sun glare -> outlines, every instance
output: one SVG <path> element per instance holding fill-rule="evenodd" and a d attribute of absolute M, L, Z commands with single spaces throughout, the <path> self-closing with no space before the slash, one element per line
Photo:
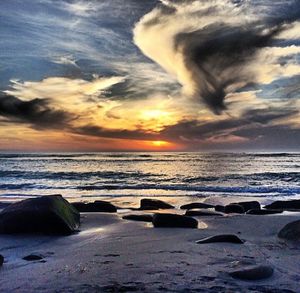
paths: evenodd
<path fill-rule="evenodd" d="M 169 113 L 165 111 L 159 110 L 144 110 L 146 111 L 142 111 L 141 115 L 142 119 L 147 120 L 154 120 L 162 119 L 169 116 Z"/>
<path fill-rule="evenodd" d="M 153 141 L 152 144 L 153 146 L 160 147 L 167 146 L 168 144 L 168 142 L 164 141 Z"/>

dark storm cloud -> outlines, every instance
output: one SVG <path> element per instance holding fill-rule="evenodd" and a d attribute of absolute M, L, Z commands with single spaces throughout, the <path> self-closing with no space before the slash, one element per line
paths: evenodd
<path fill-rule="evenodd" d="M 300 128 L 294 128 L 287 125 L 266 125 L 260 128 L 254 127 L 250 127 L 238 130 L 231 134 L 249 139 L 248 148 L 253 149 L 259 149 L 263 150 L 268 149 L 281 150 L 285 149 L 288 150 L 299 151 L 300 137 Z"/>
<path fill-rule="evenodd" d="M 219 113 L 225 109 L 224 101 L 227 91 L 226 89 L 230 86 L 244 81 L 251 82 L 251 78 L 242 73 L 242 67 L 248 62 L 258 49 L 268 45 L 272 39 L 272 37 L 278 33 L 278 28 L 272 30 L 266 34 L 260 34 L 260 30 L 252 30 L 240 28 L 225 28 L 213 26 L 205 31 L 205 35 L 209 29 L 209 37 L 206 41 L 203 31 L 194 32 L 187 34 L 182 34 L 177 36 L 177 44 L 181 46 L 184 42 L 185 61 L 187 66 L 196 76 L 198 86 L 197 90 L 199 95 L 203 100 L 215 113 Z"/>
<path fill-rule="evenodd" d="M 251 74 L 245 71 L 245 66 L 255 58 L 255 54 L 261 49 L 271 45 L 274 40 L 274 37 L 287 28 L 287 25 L 299 19 L 300 15 L 300 1 L 290 1 L 287 5 L 283 3 L 277 6 L 272 16 L 272 13 L 260 22 L 241 25 L 237 27 L 220 22 L 192 32 L 178 34 L 176 38 L 176 47 L 183 48 L 185 63 L 197 85 L 197 89 L 199 96 L 215 113 L 219 113 L 225 109 L 224 99 L 228 91 L 229 85 L 235 87 L 242 82 L 244 86 L 253 82 L 256 78 Z M 212 8 L 205 13 L 209 15 L 213 13 Z"/>
<path fill-rule="evenodd" d="M 111 138 L 123 139 L 144 140 L 150 140 L 155 139 L 160 136 L 158 135 L 160 134 L 151 134 L 151 133 L 140 130 L 133 130 L 117 129 L 113 130 L 98 126 L 94 125 L 87 125 L 85 126 L 74 129 L 73 128 L 73 132 L 78 134 L 98 137 Z"/>
<path fill-rule="evenodd" d="M 186 144 L 193 148 L 198 148 L 202 146 L 201 142 L 214 148 L 214 143 L 209 140 L 215 137 L 221 137 L 236 136 L 250 140 L 250 144 L 254 143 L 259 138 L 263 144 L 267 142 L 274 133 L 276 134 L 276 127 L 281 134 L 285 131 L 285 146 L 289 145 L 289 135 L 300 135 L 300 129 L 296 130 L 289 126 L 274 126 L 273 124 L 276 120 L 288 118 L 299 114 L 299 111 L 291 109 L 280 110 L 273 108 L 268 109 L 248 110 L 244 112 L 241 118 L 230 118 L 223 120 L 205 123 L 201 123 L 196 120 L 186 121 L 182 121 L 174 125 L 167 127 L 159 133 L 152 133 L 137 129 L 138 130 L 109 129 L 94 125 L 88 125 L 78 128 L 72 130 L 73 133 L 90 136 L 120 139 L 126 139 L 150 141 L 155 140 L 165 140 L 170 142 Z M 279 145 L 280 139 L 279 135 L 275 135 L 275 138 L 269 141 L 274 141 L 278 140 Z M 296 140 L 293 136 L 291 147 Z"/>
<path fill-rule="evenodd" d="M 74 118 L 70 113 L 61 110 L 57 110 L 53 109 L 47 100 L 43 99 L 35 99 L 28 101 L 23 101 L 13 96 L 0 93 L 0 115 L 6 118 L 8 122 L 19 123 L 28 123 L 34 128 L 40 129 L 41 128 L 64 128 L 68 123 L 68 122 Z"/>
<path fill-rule="evenodd" d="M 267 129 L 276 129 L 276 127 L 280 128 L 280 126 L 273 126 L 274 121 L 291 117 L 299 114 L 299 111 L 294 109 L 285 109 L 281 110 L 272 108 L 267 109 L 248 110 L 244 112 L 240 118 L 229 118 L 226 120 L 215 121 L 202 124 L 198 120 L 190 121 L 183 121 L 175 125 L 165 128 L 160 134 L 165 140 L 174 140 L 179 141 L 183 138 L 188 141 L 206 140 L 218 136 L 234 135 L 252 139 L 256 137 L 252 135 L 256 132 L 258 137 L 262 128 L 267 134 Z M 292 130 L 292 127 L 288 126 L 283 126 L 287 129 Z M 252 129 L 247 137 L 248 129 Z M 291 131 L 287 132 L 291 134 Z M 268 134 L 269 137 L 272 134 Z M 241 134 L 245 133 L 245 135 Z"/>

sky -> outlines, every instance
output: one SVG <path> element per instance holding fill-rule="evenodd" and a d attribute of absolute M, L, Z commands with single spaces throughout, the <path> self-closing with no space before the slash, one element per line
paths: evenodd
<path fill-rule="evenodd" d="M 0 4 L 0 151 L 299 151 L 300 139 L 300 4 L 298 0 L 84 0 L 3 0 Z"/>

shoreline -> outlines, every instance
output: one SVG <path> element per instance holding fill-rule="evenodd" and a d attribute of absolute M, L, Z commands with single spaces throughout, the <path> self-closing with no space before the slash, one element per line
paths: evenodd
<path fill-rule="evenodd" d="M 154 228 L 152 224 L 123 220 L 122 215 L 133 213 L 129 210 L 122 210 L 117 213 L 81 213 L 81 231 L 70 236 L 62 237 L 31 235 L 0 235 L 0 252 L 6 259 L 1 271 L 0 291 L 7 292 L 166 292 L 297 292 L 300 279 L 300 260 L 299 247 L 292 243 L 287 243 L 276 237 L 279 230 L 288 223 L 299 219 L 300 212 L 286 212 L 282 214 L 265 216 L 232 214 L 221 217 L 195 217 L 199 222 L 199 229 L 169 228 Z M 274 270 L 273 277 L 260 281 L 243 281 L 232 278 L 229 273 L 235 270 L 246 268 L 255 265 L 270 265 Z M 228 243 L 195 244 L 197 240 L 220 234 L 235 234 L 245 241 L 243 245 Z M 43 260 L 27 261 L 21 258 L 30 254 L 42 255 Z M 183 210 L 159 210 L 160 214 L 169 212 L 183 214 Z M 144 215 L 154 211 L 140 211 Z M 183 202 L 177 202 L 176 207 Z"/>

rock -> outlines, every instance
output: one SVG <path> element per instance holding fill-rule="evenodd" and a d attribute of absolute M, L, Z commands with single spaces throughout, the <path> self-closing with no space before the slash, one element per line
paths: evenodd
<path fill-rule="evenodd" d="M 80 215 L 76 209 L 66 200 L 61 195 L 54 195 L 50 196 L 44 196 L 25 200 L 12 204 L 0 213 L 0 233 L 4 234 L 25 233 L 59 234 L 68 235 L 74 232 L 80 226 Z"/>
<path fill-rule="evenodd" d="M 292 222 L 283 227 L 278 234 L 278 237 L 284 239 L 288 240 L 292 240 L 297 241 L 295 240 L 300 240 L 300 220 L 299 220 Z"/>
<path fill-rule="evenodd" d="M 246 202 L 238 202 L 233 204 L 237 204 L 243 207 L 245 212 L 247 212 L 249 210 L 254 209 L 252 210 L 257 210 L 261 209 L 260 203 L 257 201 L 250 201 Z"/>
<path fill-rule="evenodd" d="M 269 210 L 263 209 L 252 209 L 250 210 L 249 210 L 245 213 L 252 215 L 263 215 L 276 214 L 284 212 L 281 210 L 275 210 L 267 209 Z"/>
<path fill-rule="evenodd" d="M 216 205 L 215 207 L 215 211 L 222 212 L 226 211 L 225 210 L 225 206 L 220 205 Z"/>
<path fill-rule="evenodd" d="M 102 212 L 113 213 L 117 212 L 117 208 L 112 204 L 111 203 L 106 201 L 102 201 L 98 200 L 99 201 L 95 201 L 92 203 L 83 203 L 79 202 L 71 204 L 80 212 Z"/>
<path fill-rule="evenodd" d="M 141 199 L 140 206 L 140 210 L 151 209 L 172 209 L 175 207 L 161 200 L 153 199 Z"/>
<path fill-rule="evenodd" d="M 23 256 L 23 260 L 30 261 L 42 260 L 44 257 L 40 255 L 31 254 L 29 255 L 28 255 L 24 257 Z"/>
<path fill-rule="evenodd" d="M 153 216 L 151 215 L 142 215 L 130 214 L 132 215 L 127 215 L 122 217 L 123 219 L 128 220 L 138 221 L 147 222 L 152 222 Z"/>
<path fill-rule="evenodd" d="M 184 205 L 181 206 L 180 209 L 188 209 L 186 210 L 193 209 L 203 209 L 214 208 L 214 206 L 209 204 L 204 203 L 200 202 L 202 203 L 192 203 Z"/>
<path fill-rule="evenodd" d="M 185 214 L 187 216 L 223 216 L 223 214 L 215 211 L 213 211 L 202 209 L 190 209 L 192 210 L 187 210 Z"/>
<path fill-rule="evenodd" d="M 4 262 L 4 258 L 1 254 L 0 256 L 0 268 L 3 264 Z"/>
<path fill-rule="evenodd" d="M 180 215 L 172 214 L 156 214 L 153 216 L 153 220 L 152 222 L 155 228 L 156 227 L 163 227 L 182 228 L 197 228 L 198 226 L 198 222 L 196 219 L 189 217 Z"/>
<path fill-rule="evenodd" d="M 244 208 L 241 205 L 237 204 L 230 204 L 226 206 L 225 207 L 224 212 L 228 214 L 231 213 L 237 213 L 241 214 L 245 212 Z"/>
<path fill-rule="evenodd" d="M 251 281 L 259 280 L 269 278 L 272 276 L 274 271 L 272 267 L 268 266 L 257 266 L 248 269 L 240 270 L 229 273 L 230 276 L 236 279 L 246 280 Z"/>
<path fill-rule="evenodd" d="M 271 204 L 265 206 L 266 209 L 271 209 L 288 210 L 300 210 L 300 200 L 290 200 L 288 201 L 276 201 Z"/>
<path fill-rule="evenodd" d="M 131 209 L 133 210 L 140 211 L 155 210 L 159 210 L 160 208 L 153 206 L 142 206 L 144 207 L 140 207 L 136 209 Z"/>
<path fill-rule="evenodd" d="M 217 243 L 225 243 L 223 242 L 229 243 L 242 244 L 245 242 L 235 235 L 227 234 L 229 235 L 223 234 L 225 235 L 218 235 L 210 237 L 209 237 L 196 241 L 197 244 Z"/>

